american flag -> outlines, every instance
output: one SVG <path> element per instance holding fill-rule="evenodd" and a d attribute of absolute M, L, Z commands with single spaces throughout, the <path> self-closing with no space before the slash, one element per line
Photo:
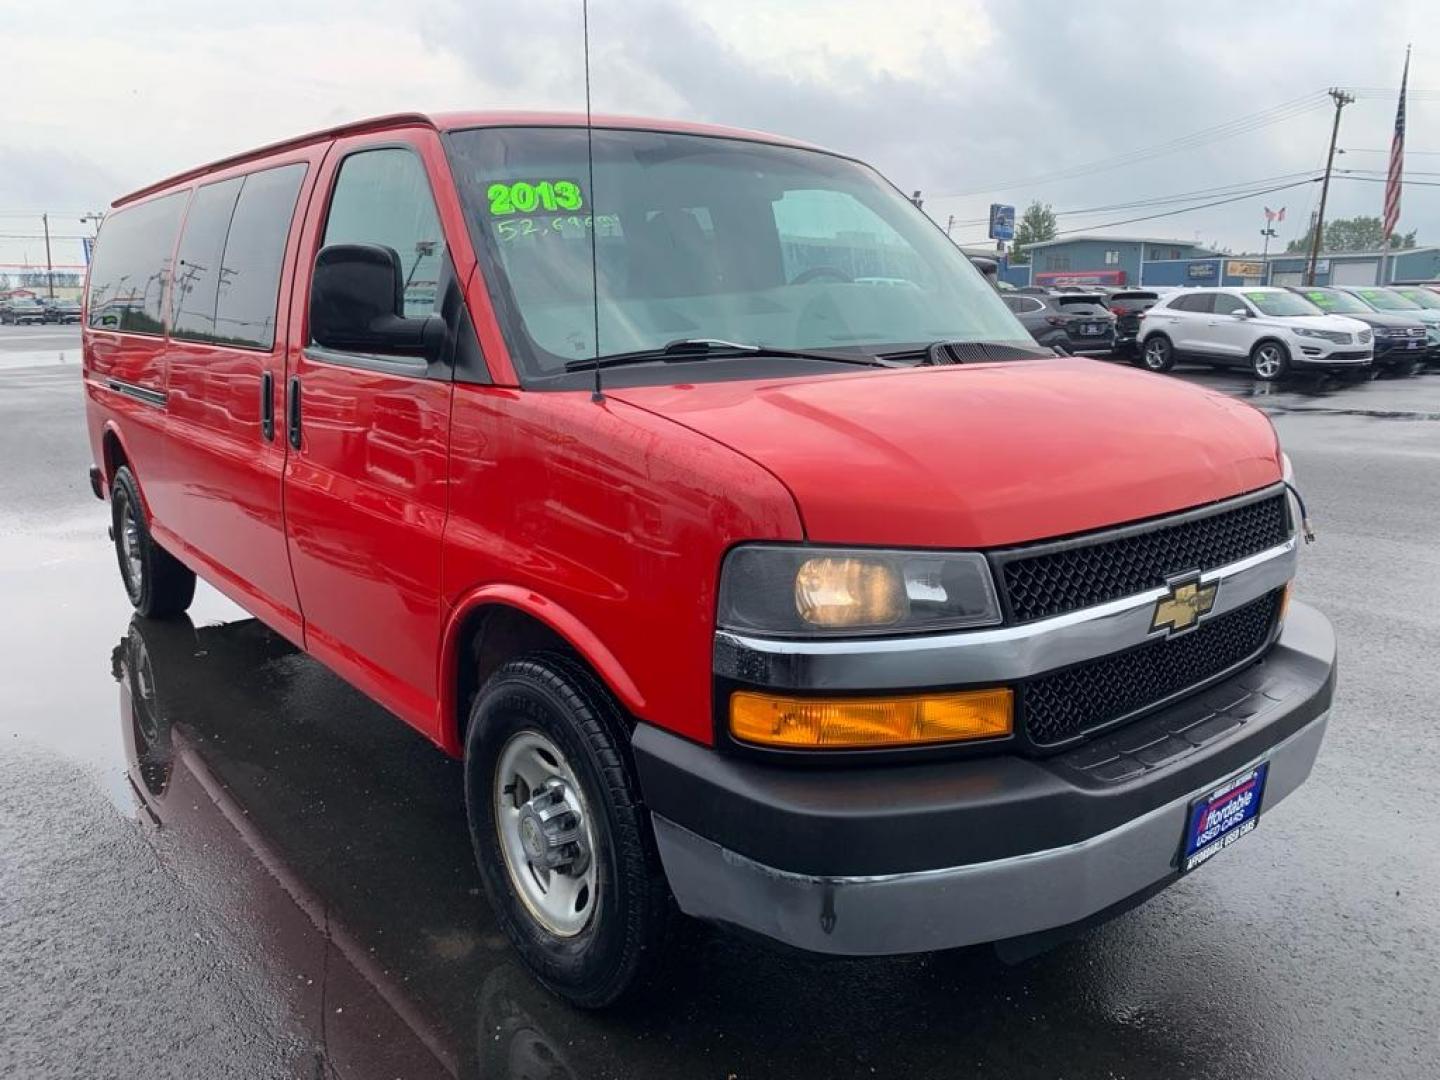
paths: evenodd
<path fill-rule="evenodd" d="M 1384 199 L 1383 233 L 1387 243 L 1399 220 L 1402 179 L 1406 114 L 1406 87 L 1408 79 L 1409 49 L 1407 49 L 1391 147 Z"/>

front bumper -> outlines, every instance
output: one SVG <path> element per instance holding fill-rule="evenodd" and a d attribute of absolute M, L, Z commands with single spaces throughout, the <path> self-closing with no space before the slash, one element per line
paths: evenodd
<path fill-rule="evenodd" d="M 1317 611 L 1296 603 L 1275 647 L 1257 664 L 1191 697 L 1060 755 L 1044 758 L 1007 755 L 870 768 L 790 768 L 723 755 L 642 723 L 633 748 L 665 872 L 680 908 L 692 916 L 738 926 L 806 950 L 843 955 L 880 955 L 927 951 L 1036 934 L 1088 919 L 1177 878 L 1181 838 L 1191 799 L 1260 760 L 1271 763 L 1262 813 L 1270 810 L 1308 777 L 1323 737 L 1334 681 L 1335 641 L 1328 622 Z"/>
<path fill-rule="evenodd" d="M 1349 349 L 1326 347 L 1307 341 L 1302 346 L 1291 350 L 1292 365 L 1299 368 L 1314 369 L 1356 370 L 1368 367 L 1373 363 L 1374 354 L 1372 349 Z"/>

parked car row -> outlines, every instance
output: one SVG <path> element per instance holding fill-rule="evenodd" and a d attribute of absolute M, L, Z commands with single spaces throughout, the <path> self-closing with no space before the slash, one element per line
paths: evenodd
<path fill-rule="evenodd" d="M 79 323 L 81 315 L 81 304 L 74 300 L 40 300 L 23 297 L 14 297 L 0 301 L 0 324 L 19 325 L 53 323 Z"/>
<path fill-rule="evenodd" d="M 1311 287 L 1201 288 L 1179 290 L 1164 297 L 1143 315 L 1135 363 L 1153 371 L 1169 371 L 1180 358 L 1218 366 L 1248 368 L 1255 377 L 1269 382 L 1297 372 L 1325 373 L 1356 379 L 1372 378 L 1376 372 L 1411 375 L 1426 361 L 1440 362 L 1440 295 L 1417 289 L 1438 301 L 1432 308 L 1389 288 L 1354 286 Z"/>
<path fill-rule="evenodd" d="M 1109 286 L 1021 287 L 1005 294 L 1004 301 L 1039 344 L 1075 355 L 1115 355 L 1155 372 L 1169 371 L 1179 360 L 1209 364 L 1218 368 L 1241 367 L 1267 382 L 1305 371 L 1359 380 L 1381 375 L 1410 376 L 1429 363 L 1440 365 L 1440 282 L 1416 282 L 1392 286 L 1254 287 L 1129 287 Z"/>

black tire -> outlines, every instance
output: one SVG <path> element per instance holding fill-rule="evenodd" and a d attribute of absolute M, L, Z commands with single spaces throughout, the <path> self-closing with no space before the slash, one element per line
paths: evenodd
<path fill-rule="evenodd" d="M 543 652 L 506 663 L 481 688 L 472 707 L 465 749 L 465 795 L 472 840 L 483 883 L 498 923 L 534 975 L 549 988 L 583 1008 L 601 1008 L 633 995 L 649 983 L 664 952 L 673 907 L 629 756 L 629 722 L 605 688 L 588 670 L 567 656 Z M 512 738 L 537 733 L 557 748 L 579 787 L 593 836 L 596 893 L 587 924 L 566 937 L 545 926 L 522 898 L 502 851 L 496 804 L 497 769 Z"/>
<path fill-rule="evenodd" d="M 1275 382 L 1285 377 L 1290 372 L 1290 360 L 1288 351 L 1283 343 L 1270 339 L 1263 339 L 1253 347 L 1250 354 L 1250 365 L 1252 373 L 1256 379 L 1267 382 Z"/>
<path fill-rule="evenodd" d="M 1162 373 L 1172 370 L 1176 361 L 1173 345 L 1167 335 L 1156 333 L 1146 338 L 1139 348 L 1134 361 L 1136 365 L 1153 372 Z"/>
<path fill-rule="evenodd" d="M 1414 357 L 1394 363 L 1382 371 L 1384 375 L 1395 378 L 1406 378 L 1415 376 L 1420 370 L 1421 362 Z"/>
<path fill-rule="evenodd" d="M 151 535 L 137 483 L 128 466 L 120 466 L 111 484 L 112 533 L 121 577 L 132 605 L 140 615 L 151 618 L 163 618 L 184 612 L 192 602 L 196 585 L 195 574 L 157 544 Z"/>

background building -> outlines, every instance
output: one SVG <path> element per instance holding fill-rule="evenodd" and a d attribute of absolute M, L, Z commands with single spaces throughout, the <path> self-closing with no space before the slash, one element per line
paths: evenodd
<path fill-rule="evenodd" d="M 1200 245 L 1184 241 L 1080 235 L 1029 245 L 1030 265 L 1009 265 L 1002 268 L 1000 278 L 1014 285 L 1142 285 L 1146 286 L 1293 285 L 1303 284 L 1307 255 L 1295 253 L 1270 254 L 1268 261 L 1258 254 L 1220 255 Z M 1382 257 L 1380 252 L 1323 253 L 1317 261 L 1315 284 L 1381 284 Z M 1440 247 L 1431 246 L 1392 252 L 1384 264 L 1383 281 L 1440 279 Z"/>

